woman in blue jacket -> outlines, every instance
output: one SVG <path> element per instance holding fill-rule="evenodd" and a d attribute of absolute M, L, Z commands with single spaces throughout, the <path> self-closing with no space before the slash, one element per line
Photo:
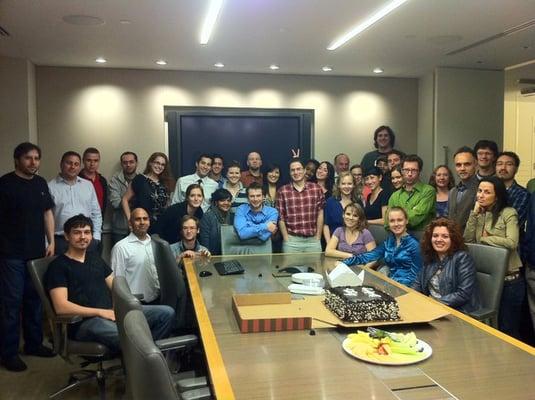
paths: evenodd
<path fill-rule="evenodd" d="M 394 280 L 404 285 L 411 286 L 416 278 L 422 266 L 419 244 L 417 240 L 407 233 L 408 216 L 405 210 L 400 207 L 391 207 L 387 213 L 387 219 L 391 233 L 383 243 L 371 251 L 351 257 L 343 261 L 347 265 L 362 265 L 382 259 L 389 269 L 389 277 Z"/>
<path fill-rule="evenodd" d="M 460 227 L 455 221 L 442 217 L 434 220 L 427 227 L 422 238 L 421 247 L 424 265 L 413 285 L 414 289 L 439 301 L 451 307 L 466 313 L 477 310 L 480 305 L 475 265 L 472 258 L 467 251 Z"/>

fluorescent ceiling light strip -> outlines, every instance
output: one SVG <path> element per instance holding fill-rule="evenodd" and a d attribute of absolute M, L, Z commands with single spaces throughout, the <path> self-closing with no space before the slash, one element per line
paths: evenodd
<path fill-rule="evenodd" d="M 209 40 L 216 21 L 222 7 L 223 0 L 211 0 L 209 7 L 208 12 L 206 16 L 202 27 L 200 39 L 200 44 L 205 45 L 207 44 Z"/>
<path fill-rule="evenodd" d="M 329 50 L 335 50 L 357 35 L 365 30 L 386 16 L 400 6 L 409 0 L 395 0 L 392 1 L 365 20 L 340 37 L 330 44 L 327 48 Z"/>

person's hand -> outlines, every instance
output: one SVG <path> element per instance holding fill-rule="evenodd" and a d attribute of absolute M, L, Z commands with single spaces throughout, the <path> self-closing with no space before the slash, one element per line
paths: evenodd
<path fill-rule="evenodd" d="M 484 229 L 482 233 L 482 237 L 486 237 L 490 236 L 488 232 Z"/>
<path fill-rule="evenodd" d="M 267 224 L 267 230 L 273 234 L 275 234 L 276 233 L 278 228 L 276 223 L 272 221 L 269 221 Z"/>
<path fill-rule="evenodd" d="M 50 243 L 46 248 L 45 257 L 50 257 L 54 255 L 55 251 L 55 243 Z"/>
<path fill-rule="evenodd" d="M 474 210 L 474 213 L 478 214 L 482 213 L 482 209 L 479 203 L 479 202 L 476 201 L 474 207 L 473 212 Z"/>
<path fill-rule="evenodd" d="M 113 321 L 115 321 L 115 314 L 113 310 L 114 309 L 102 309 L 99 316 L 102 318 L 107 319 Z"/>
<path fill-rule="evenodd" d="M 181 254 L 182 258 L 194 258 L 195 256 L 195 252 L 191 250 L 187 250 L 182 253 Z"/>
<path fill-rule="evenodd" d="M 199 254 L 202 256 L 207 257 L 211 257 L 211 254 L 209 250 L 205 249 L 204 249 L 200 251 L 199 250 Z"/>
<path fill-rule="evenodd" d="M 296 148 L 298 149 L 291 149 L 292 157 L 293 158 L 299 158 L 300 156 L 300 148 Z"/>

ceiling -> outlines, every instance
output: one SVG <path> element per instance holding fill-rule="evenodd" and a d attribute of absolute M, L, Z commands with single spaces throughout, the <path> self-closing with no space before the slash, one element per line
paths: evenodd
<path fill-rule="evenodd" d="M 374 67 L 384 68 L 383 77 L 419 77 L 439 66 L 470 68 L 498 69 L 535 59 L 535 24 L 514 34 L 495 39 L 453 55 L 448 53 L 499 34 L 509 29 L 535 19 L 535 0 L 410 0 L 385 18 L 335 51 L 325 49 L 337 37 L 385 4 L 387 0 L 225 0 L 210 42 L 204 46 L 199 44 L 201 26 L 208 7 L 207 0 L 0 0 L 0 25 L 10 36 L 0 36 L 0 55 L 30 59 L 36 65 L 96 67 L 95 59 L 101 55 L 107 59 L 106 67 L 209 71 L 216 70 L 213 63 L 220 62 L 226 64 L 222 71 L 260 73 L 370 76 Z M 68 15 L 96 16 L 104 22 L 99 25 L 74 25 L 64 22 L 62 18 Z M 158 59 L 164 59 L 169 63 L 162 67 L 153 63 Z M 274 63 L 280 65 L 279 71 L 271 71 L 268 66 Z M 334 70 L 326 73 L 320 69 L 327 64 Z"/>

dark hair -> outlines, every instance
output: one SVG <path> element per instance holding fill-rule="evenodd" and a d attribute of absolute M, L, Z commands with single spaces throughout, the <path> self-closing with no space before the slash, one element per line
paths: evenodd
<path fill-rule="evenodd" d="M 217 158 L 222 159 L 220 160 L 224 161 L 224 159 L 222 155 L 218 153 L 213 153 L 212 155 L 211 153 L 210 159 L 211 157 L 212 161 Z"/>
<path fill-rule="evenodd" d="M 462 146 L 455 152 L 453 157 L 455 158 L 458 154 L 464 153 L 468 153 L 472 155 L 475 158 L 473 159 L 477 159 L 477 156 L 474 150 L 471 148 L 467 146 Z"/>
<path fill-rule="evenodd" d="M 199 220 L 197 217 L 187 214 L 183 216 L 180 223 L 180 228 L 182 229 L 185 222 L 192 220 L 196 223 L 197 229 L 199 228 Z"/>
<path fill-rule="evenodd" d="M 359 218 L 359 222 L 357 226 L 357 229 L 360 233 L 364 229 L 368 227 L 368 223 L 366 218 L 364 208 L 363 210 L 362 206 L 357 203 L 349 203 L 344 207 L 343 211 L 344 215 L 345 213 L 348 209 L 354 209 L 356 212 Z M 345 222 L 344 225 L 345 227 Z"/>
<path fill-rule="evenodd" d="M 305 164 L 305 169 L 307 164 L 311 163 L 315 165 L 315 168 L 316 170 L 319 165 L 320 164 L 318 160 L 314 159 L 311 159 L 307 160 Z"/>
<path fill-rule="evenodd" d="M 491 150 L 493 153 L 495 158 L 497 156 L 498 152 L 499 152 L 497 143 L 491 140 L 482 139 L 484 140 L 480 140 L 475 144 L 474 149 L 474 153 L 475 151 L 476 155 L 478 150 L 487 148 Z"/>
<path fill-rule="evenodd" d="M 138 162 L 138 158 L 137 154 L 131 151 L 126 151 L 122 153 L 120 157 L 120 161 L 122 161 L 123 156 L 128 155 L 133 155 L 136 162 Z"/>
<path fill-rule="evenodd" d="M 391 154 L 395 154 L 399 156 L 401 160 L 404 156 L 405 158 L 405 153 L 401 151 L 396 149 L 392 149 L 391 151 L 387 153 L 387 157 Z"/>
<path fill-rule="evenodd" d="M 66 234 L 69 234 L 73 228 L 79 228 L 87 226 L 89 226 L 91 230 L 91 233 L 93 233 L 94 228 L 92 220 L 88 217 L 82 214 L 78 214 L 68 219 L 64 224 L 63 229 Z"/>
<path fill-rule="evenodd" d="M 80 154 L 74 151 L 67 151 L 62 155 L 61 160 L 60 162 L 62 163 L 64 162 L 66 158 L 73 156 L 77 157 L 81 162 L 82 159 L 80 155 Z"/>
<path fill-rule="evenodd" d="M 328 161 L 321 161 L 319 165 L 324 164 L 327 166 L 327 171 L 328 171 L 326 180 L 325 181 L 325 187 L 327 190 L 326 195 L 325 193 L 325 198 L 330 197 L 334 188 L 335 182 L 335 170 L 333 165 Z M 316 171 L 316 175 L 314 180 L 312 181 L 317 182 L 317 169 Z"/>
<path fill-rule="evenodd" d="M 404 157 L 401 163 L 402 166 L 404 166 L 404 163 L 407 162 L 417 162 L 418 164 L 419 170 L 421 171 L 423 167 L 423 160 L 416 154 L 409 154 Z"/>
<path fill-rule="evenodd" d="M 277 169 L 279 170 L 279 178 L 275 185 L 277 189 L 282 186 L 282 181 L 280 175 L 280 167 L 278 164 L 274 163 L 270 163 L 264 168 L 263 173 L 263 193 L 265 194 L 269 193 L 269 184 L 267 174 Z"/>
<path fill-rule="evenodd" d="M 303 162 L 300 158 L 292 158 L 288 163 L 288 169 L 290 169 L 290 168 L 293 163 L 297 163 L 301 164 L 302 167 L 305 168 L 305 164 Z"/>
<path fill-rule="evenodd" d="M 378 148 L 377 138 L 380 131 L 386 130 L 389 136 L 390 140 L 390 146 L 393 148 L 395 144 L 395 135 L 393 131 L 389 126 L 383 125 L 377 128 L 374 133 L 374 144 L 375 148 Z"/>
<path fill-rule="evenodd" d="M 380 155 L 375 159 L 374 166 L 378 166 L 376 165 L 380 162 L 388 163 L 388 160 L 386 155 Z"/>
<path fill-rule="evenodd" d="M 240 169 L 240 171 L 242 170 L 242 166 L 241 165 L 238 161 L 234 160 L 232 160 L 226 167 L 227 173 L 230 168 L 236 168 L 236 167 Z"/>
<path fill-rule="evenodd" d="M 506 156 L 511 158 L 514 160 L 515 164 L 516 167 L 518 168 L 520 164 L 520 160 L 519 156 L 515 153 L 510 151 L 501 151 L 496 158 L 496 160 L 502 156 Z"/>
<path fill-rule="evenodd" d="M 349 171 L 350 171 L 355 168 L 360 168 L 362 171 L 362 165 L 360 164 L 356 164 L 352 165 L 349 169 Z"/>
<path fill-rule="evenodd" d="M 370 175 L 374 175 L 378 177 L 382 177 L 383 175 L 383 173 L 381 169 L 375 166 L 375 167 L 368 168 L 364 173 L 363 176 L 363 178 Z"/>
<path fill-rule="evenodd" d="M 212 193 L 211 198 L 211 203 L 215 205 L 217 201 L 225 200 L 229 199 L 232 200 L 232 194 L 228 190 L 223 188 L 219 188 Z"/>
<path fill-rule="evenodd" d="M 194 184 L 190 184 L 186 189 L 185 196 L 187 202 L 187 199 L 190 195 L 193 189 L 200 189 L 201 193 L 204 199 L 204 191 L 201 185 L 197 183 L 192 183 Z"/>
<path fill-rule="evenodd" d="M 13 158 L 18 160 L 19 159 L 24 155 L 33 150 L 37 151 L 39 159 L 41 158 L 41 149 L 36 145 L 32 143 L 28 142 L 23 142 L 16 146 L 13 153 Z"/>
<path fill-rule="evenodd" d="M 448 189 L 452 189 L 455 185 L 455 180 L 451 170 L 450 169 L 447 165 L 443 164 L 434 168 L 431 175 L 429 179 L 429 184 L 435 188 L 436 189 L 437 189 L 436 180 L 436 176 L 438 169 L 442 168 L 446 168 L 448 172 L 449 177 L 448 184 Z"/>
<path fill-rule="evenodd" d="M 498 219 L 499 215 L 506 206 L 507 208 L 507 191 L 505 185 L 502 180 L 495 176 L 488 176 L 490 177 L 485 177 L 479 182 L 478 189 L 482 182 L 486 182 L 491 183 L 494 188 L 496 200 L 495 203 L 490 211 L 493 216 L 492 226 L 493 228 Z"/>
<path fill-rule="evenodd" d="M 428 264 L 438 259 L 437 253 L 433 248 L 431 241 L 434 229 L 437 227 L 446 227 L 449 232 L 451 243 L 451 245 L 447 252 L 448 256 L 453 254 L 461 250 L 466 250 L 467 248 L 465 244 L 462 231 L 460 225 L 455 221 L 451 219 L 443 217 L 440 217 L 430 222 L 425 229 L 420 243 L 421 253 L 425 263 Z"/>
<path fill-rule="evenodd" d="M 83 153 L 82 158 L 84 158 L 89 154 L 98 154 L 100 157 L 100 153 L 99 150 L 94 147 L 89 147 L 85 149 Z"/>
<path fill-rule="evenodd" d="M 199 155 L 196 160 L 196 163 L 200 162 L 202 158 L 208 158 L 213 161 L 213 156 L 209 154 L 205 153 L 203 153 Z"/>
<path fill-rule="evenodd" d="M 249 196 L 250 191 L 253 190 L 261 190 L 263 196 L 265 193 L 262 185 L 257 182 L 251 182 L 251 183 L 246 189 L 246 195 Z"/>
<path fill-rule="evenodd" d="M 162 157 L 166 162 L 164 169 L 160 175 L 159 178 L 167 189 L 168 193 L 171 193 L 175 188 L 175 181 L 173 177 L 170 169 L 169 160 L 166 154 L 160 152 L 156 152 L 151 155 L 147 161 L 145 169 L 143 174 L 147 174 L 151 172 L 150 164 L 158 157 Z"/>

